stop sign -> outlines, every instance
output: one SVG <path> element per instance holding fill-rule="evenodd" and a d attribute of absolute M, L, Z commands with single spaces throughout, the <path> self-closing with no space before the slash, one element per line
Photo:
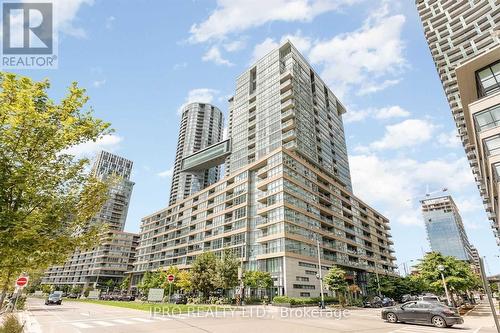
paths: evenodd
<path fill-rule="evenodd" d="M 171 283 L 175 280 L 175 279 L 174 275 L 170 274 L 167 276 L 167 279 L 170 284 Z"/>
<path fill-rule="evenodd" d="M 28 278 L 26 277 L 19 277 L 16 281 L 16 285 L 19 287 L 24 287 L 28 282 Z"/>

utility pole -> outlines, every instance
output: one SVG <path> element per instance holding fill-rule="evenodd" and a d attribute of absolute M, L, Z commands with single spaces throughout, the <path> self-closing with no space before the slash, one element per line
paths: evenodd
<path fill-rule="evenodd" d="M 377 281 L 378 291 L 378 295 L 381 299 L 382 297 L 380 284 L 379 275 L 377 269 L 378 268 L 375 268 L 376 279 Z"/>
<path fill-rule="evenodd" d="M 321 304 L 320 306 L 322 310 L 323 309 L 325 308 L 324 300 L 323 283 L 322 270 L 321 259 L 320 246 L 320 242 L 318 238 L 317 240 L 317 246 L 318 260 L 318 264 L 319 268 L 318 271 L 318 275 L 320 282 L 320 288 Z"/>
<path fill-rule="evenodd" d="M 440 273 L 444 287 L 447 299 L 448 306 L 450 306 L 452 305 L 446 283 L 443 272 L 445 269 L 444 265 L 438 265 L 438 267 L 437 267 L 440 272 Z"/>
<path fill-rule="evenodd" d="M 486 275 L 484 268 L 484 264 L 483 259 L 481 256 L 479 262 L 480 263 L 480 267 L 481 275 L 485 292 L 487 296 L 494 320 L 496 328 L 498 333 L 500 333 L 500 326 L 498 318 L 496 314 L 496 310 L 494 304 L 491 291 Z"/>

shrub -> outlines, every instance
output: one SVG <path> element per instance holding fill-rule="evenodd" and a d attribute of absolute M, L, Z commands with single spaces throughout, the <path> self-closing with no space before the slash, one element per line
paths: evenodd
<path fill-rule="evenodd" d="M 2 326 L 0 328 L 0 333 L 22 333 L 23 331 L 23 326 L 18 320 L 16 316 L 12 314 L 6 316 Z"/>
<path fill-rule="evenodd" d="M 244 298 L 244 303 L 247 305 L 262 304 L 262 299 L 254 297 Z"/>
<path fill-rule="evenodd" d="M 20 296 L 19 296 L 16 302 L 16 309 L 19 310 L 24 310 L 27 297 L 22 295 Z"/>
<path fill-rule="evenodd" d="M 291 298 L 287 296 L 275 296 L 273 299 L 273 303 L 278 304 L 284 304 L 291 303 Z"/>
<path fill-rule="evenodd" d="M 202 302 L 202 298 L 200 297 L 190 297 L 187 299 L 188 303 L 193 304 L 201 304 Z"/>
<path fill-rule="evenodd" d="M 320 303 L 321 299 L 322 298 L 318 297 L 302 297 L 294 298 L 286 296 L 277 296 L 273 298 L 273 303 L 275 304 L 279 304 L 302 305 L 315 305 Z M 330 304 L 337 303 L 337 299 L 335 297 L 325 296 L 324 298 L 325 304 Z"/>

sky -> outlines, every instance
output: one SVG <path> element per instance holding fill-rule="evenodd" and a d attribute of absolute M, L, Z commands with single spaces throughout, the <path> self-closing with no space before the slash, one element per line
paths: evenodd
<path fill-rule="evenodd" d="M 135 161 L 132 178 L 135 183 L 126 226 L 127 231 L 138 232 L 141 218 L 167 206 L 178 131 L 180 106 L 190 101 L 211 102 L 227 114 L 227 99 L 234 93 L 236 77 L 283 40 L 290 39 L 348 109 L 344 120 L 354 194 L 390 219 L 398 265 L 420 258 L 429 247 L 418 201 L 426 194 L 446 188 L 458 204 L 469 239 L 486 258 L 487 274 L 500 274 L 499 252 L 463 149 L 457 137 L 453 119 L 431 57 L 413 1 L 401 0 L 172 0 L 168 1 L 152 0 L 54 0 L 57 13 L 55 25 L 58 31 L 58 68 L 50 70 L 22 70 L 14 72 L 39 80 L 47 78 L 51 81 L 50 96 L 59 101 L 73 80 L 86 89 L 90 98 L 87 107 L 93 109 L 95 116 L 111 122 L 115 132 L 96 142 L 87 143 L 72 149 L 77 156 L 91 157 L 102 148 Z"/>

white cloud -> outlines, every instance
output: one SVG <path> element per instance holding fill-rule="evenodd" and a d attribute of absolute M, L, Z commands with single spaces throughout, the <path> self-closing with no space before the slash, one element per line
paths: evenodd
<path fill-rule="evenodd" d="M 110 16 L 106 18 L 105 23 L 105 28 L 108 29 L 108 30 L 113 28 L 114 23 L 116 19 L 116 17 L 112 16 Z"/>
<path fill-rule="evenodd" d="M 266 38 L 264 41 L 256 45 L 254 48 L 251 61 L 250 60 L 251 65 L 263 57 L 268 53 L 277 48 L 279 45 L 278 43 L 273 40 L 275 39 L 270 38 Z"/>
<path fill-rule="evenodd" d="M 161 172 L 157 173 L 157 177 L 158 176 L 161 178 L 168 178 L 172 177 L 173 173 L 173 167 L 171 168 Z"/>
<path fill-rule="evenodd" d="M 375 154 L 362 154 L 358 155 L 351 155 L 349 159 L 353 185 L 357 195 L 374 207 L 384 207 L 383 214 L 393 221 L 403 224 L 423 224 L 418 201 L 423 198 L 426 190 L 424 186 L 428 185 L 431 190 L 446 188 L 455 193 L 463 191 L 473 184 L 473 177 L 465 158 L 455 159 L 439 159 L 420 162 L 410 158 L 403 158 L 383 159 Z M 470 207 L 465 204 L 460 208 L 465 212 Z"/>
<path fill-rule="evenodd" d="M 363 121 L 369 118 L 373 118 L 383 120 L 395 118 L 399 118 L 408 117 L 410 114 L 410 112 L 397 105 L 379 108 L 370 108 L 361 110 L 349 111 L 343 116 L 344 123 L 351 123 L 356 122 Z"/>
<path fill-rule="evenodd" d="M 436 126 L 427 120 L 413 119 L 409 119 L 397 124 L 386 126 L 383 138 L 370 144 L 370 148 L 378 150 L 391 149 L 395 149 L 415 146 L 425 142 L 431 139 Z"/>
<path fill-rule="evenodd" d="M 94 87 L 98 88 L 102 86 L 106 83 L 106 80 L 104 79 L 100 80 L 96 80 L 92 82 L 94 83 L 92 83 Z"/>
<path fill-rule="evenodd" d="M 83 38 L 87 37 L 86 31 L 82 27 L 78 27 L 73 24 L 77 19 L 77 13 L 81 6 L 84 5 L 92 6 L 94 4 L 94 0 L 54 0 L 54 17 L 55 19 L 54 24 L 57 29 L 65 34 L 69 35 L 74 37 Z"/>
<path fill-rule="evenodd" d="M 237 40 L 223 44 L 224 49 L 228 52 L 233 52 L 238 51 L 246 47 L 246 44 L 244 40 Z"/>
<path fill-rule="evenodd" d="M 288 22 L 295 21 L 311 21 L 320 14 L 338 9 L 344 5 L 349 5 L 360 1 L 357 0 L 255 0 L 251 1 L 245 0 L 217 0 L 217 7 L 206 20 L 198 24 L 192 25 L 190 31 L 191 35 L 189 41 L 196 43 L 224 39 L 228 34 L 241 32 L 251 28 L 257 27 L 273 21 L 284 21 Z"/>
<path fill-rule="evenodd" d="M 404 15 L 388 15 L 387 3 L 380 10 L 375 12 L 366 20 L 361 28 L 355 31 L 338 35 L 328 40 L 317 42 L 312 48 L 309 54 L 310 62 L 324 66 L 321 75 L 326 82 L 332 86 L 336 94 L 340 96 L 355 88 L 360 95 L 371 93 L 384 89 L 399 82 L 398 74 L 407 66 L 403 53 L 404 45 L 401 35 L 403 26 L 406 20 Z"/>
<path fill-rule="evenodd" d="M 180 115 L 182 111 L 183 107 L 190 103 L 194 102 L 207 103 L 211 103 L 215 99 L 214 98 L 219 92 L 218 90 L 207 88 L 196 88 L 198 89 L 193 89 L 189 91 L 184 103 L 177 111 L 177 114 Z"/>
<path fill-rule="evenodd" d="M 219 49 L 217 46 L 212 46 L 202 58 L 202 60 L 207 62 L 208 61 L 214 62 L 215 64 L 220 65 L 232 66 L 235 65 L 228 60 L 223 58 Z"/>
<path fill-rule="evenodd" d="M 396 106 L 385 107 L 377 110 L 375 113 L 375 118 L 380 119 L 387 119 L 401 117 L 408 117 L 410 114 L 410 112 L 406 110 L 401 107 L 396 105 Z"/>
<path fill-rule="evenodd" d="M 123 141 L 123 138 L 117 135 L 112 134 L 108 134 L 103 136 L 96 141 L 88 141 L 72 147 L 64 151 L 62 153 L 73 155 L 78 158 L 84 158 L 82 157 L 90 158 L 94 157 L 99 151 L 104 150 L 112 152 L 116 150 L 119 146 L 119 143 Z"/>
<path fill-rule="evenodd" d="M 447 133 L 440 133 L 437 138 L 438 140 L 439 145 L 449 148 L 456 148 L 462 145 L 457 132 L 454 128 L 453 130 Z"/>
<path fill-rule="evenodd" d="M 180 62 L 182 63 L 178 63 L 173 66 L 174 71 L 175 70 L 178 70 L 186 68 L 188 65 L 188 63 L 186 62 Z"/>
<path fill-rule="evenodd" d="M 282 36 L 279 43 L 272 38 L 267 38 L 260 43 L 255 45 L 250 63 L 253 64 L 270 52 L 278 47 L 279 47 L 280 43 L 284 43 L 286 40 L 290 40 L 294 45 L 301 53 L 305 53 L 310 50 L 312 43 L 311 38 L 302 35 L 302 33 L 299 29 L 295 34 L 289 34 Z"/>

